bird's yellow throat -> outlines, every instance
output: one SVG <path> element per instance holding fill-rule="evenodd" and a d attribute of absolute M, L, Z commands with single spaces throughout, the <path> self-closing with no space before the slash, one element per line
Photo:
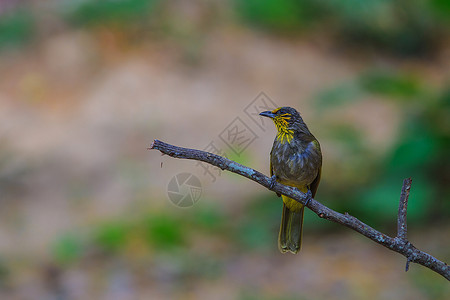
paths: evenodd
<path fill-rule="evenodd" d="M 278 132 L 276 137 L 279 142 L 283 143 L 288 142 L 289 144 L 292 140 L 294 135 L 294 131 L 288 128 L 288 120 L 292 117 L 287 113 L 279 116 L 276 116 L 273 120 L 276 126 Z"/>

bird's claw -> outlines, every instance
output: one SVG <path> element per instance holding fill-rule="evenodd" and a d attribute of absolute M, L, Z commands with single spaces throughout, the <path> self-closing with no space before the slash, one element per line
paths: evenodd
<path fill-rule="evenodd" d="M 274 175 L 270 178 L 269 185 L 269 189 L 271 189 L 271 191 L 274 187 L 276 182 L 276 175 Z"/>
<path fill-rule="evenodd" d="M 310 189 L 308 189 L 306 194 L 307 198 L 306 203 L 305 201 L 305 206 L 307 206 L 310 202 L 313 197 L 312 193 Z"/>
<path fill-rule="evenodd" d="M 274 187 L 277 181 L 276 180 L 276 175 L 273 175 L 270 179 L 269 186 L 269 188 L 271 191 Z M 277 196 L 280 197 L 281 195 L 280 193 L 276 192 Z"/>

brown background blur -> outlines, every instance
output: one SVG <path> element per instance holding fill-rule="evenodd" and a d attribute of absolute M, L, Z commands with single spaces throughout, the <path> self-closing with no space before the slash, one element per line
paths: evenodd
<path fill-rule="evenodd" d="M 405 258 L 380 246 L 343 227 L 324 221 L 307 211 L 302 252 L 296 256 L 279 254 L 276 243 L 281 212 L 281 199 L 254 183 L 230 173 L 207 172 L 194 161 L 176 160 L 147 149 L 153 139 L 202 150 L 212 143 L 230 158 L 269 174 L 269 154 L 276 131 L 272 123 L 256 123 L 247 112 L 263 103 L 296 107 L 321 143 L 324 157 L 323 175 L 316 199 L 341 212 L 348 212 L 389 235 L 395 235 L 397 207 L 403 178 L 413 177 L 408 215 L 409 239 L 416 247 L 449 262 L 450 160 L 450 49 L 449 26 L 450 8 L 447 1 L 314 1 L 310 0 L 186 1 L 130 0 L 104 1 L 8 1 L 0 1 L 0 299 L 444 299 L 450 292 L 449 282 L 431 271 L 414 263 L 405 274 Z M 190 173 L 200 180 L 201 196 L 191 208 L 179 208 L 168 200 L 169 182 L 179 173 Z M 238 118 L 250 139 L 239 152 L 223 140 Z M 188 190 L 185 185 L 179 193 L 187 196 Z"/>

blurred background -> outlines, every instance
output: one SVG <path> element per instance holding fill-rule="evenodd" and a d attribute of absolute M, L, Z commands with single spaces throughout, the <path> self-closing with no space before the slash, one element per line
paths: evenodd
<path fill-rule="evenodd" d="M 282 203 L 273 193 L 235 174 L 222 173 L 191 161 L 174 159 L 146 149 L 155 138 L 181 146 L 214 151 L 269 175 L 269 154 L 276 131 L 272 123 L 262 123 L 254 114 L 268 106 L 292 106 L 298 109 L 311 130 L 321 143 L 324 156 L 322 181 L 315 199 L 340 212 L 348 212 L 388 235 L 395 236 L 399 194 L 404 177 L 414 178 L 408 208 L 408 237 L 415 246 L 446 262 L 450 261 L 450 85 L 450 1 L 440 0 L 348 0 L 342 1 L 284 0 L 169 0 L 39 1 L 1 0 L 0 9 L 0 299 L 444 299 L 450 292 L 446 279 L 415 263 L 404 273 L 406 259 L 345 228 L 306 212 L 303 248 L 299 256 L 278 253 L 277 239 Z M 169 201 L 169 182 L 180 172 L 195 176 L 200 182 L 195 204 L 183 209 Z M 180 195 L 190 195 L 187 183 L 178 182 Z M 232 132 L 247 134 L 233 140 Z"/>

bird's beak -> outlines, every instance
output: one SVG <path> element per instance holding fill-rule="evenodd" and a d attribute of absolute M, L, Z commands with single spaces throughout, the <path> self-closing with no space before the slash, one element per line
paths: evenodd
<path fill-rule="evenodd" d="M 271 118 L 273 118 L 276 116 L 270 111 L 263 111 L 265 112 L 261 112 L 259 115 Z"/>

